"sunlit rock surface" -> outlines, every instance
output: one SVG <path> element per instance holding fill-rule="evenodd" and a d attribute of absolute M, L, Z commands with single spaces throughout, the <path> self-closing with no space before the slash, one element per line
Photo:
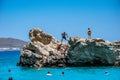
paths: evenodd
<path fill-rule="evenodd" d="M 61 51 L 58 51 L 57 48 L 59 44 L 61 44 L 60 42 L 50 35 L 37 28 L 33 28 L 35 29 L 30 30 L 29 37 L 31 41 L 31 42 L 23 47 L 23 51 L 21 52 L 20 59 L 20 63 L 18 63 L 22 66 L 35 67 L 45 67 L 43 66 L 47 67 L 52 66 L 55 67 L 53 66 L 57 67 L 55 66 L 60 67 L 65 67 L 66 65 L 66 55 L 65 55 L 61 54 Z M 65 45 L 60 47 L 63 48 L 61 47 L 65 48 L 68 47 L 66 46 L 68 45 L 62 44 Z M 65 53 L 66 54 L 66 50 Z"/>
<path fill-rule="evenodd" d="M 61 43 L 61 42 L 56 39 L 51 35 L 46 33 L 40 29 L 38 28 L 33 28 L 35 29 L 31 29 L 29 33 L 29 37 L 31 41 L 31 42 L 26 45 L 24 45 L 23 49 L 21 52 L 20 58 L 20 62 L 17 64 L 21 66 L 34 67 L 40 68 L 43 67 L 57 67 L 74 66 L 114 66 L 112 65 L 119 66 L 120 64 L 120 41 L 117 41 L 112 43 L 99 38 L 87 40 L 80 37 L 70 37 L 70 38 L 67 43 L 62 42 L 62 46 Z M 61 45 L 59 50 L 58 48 L 59 44 L 60 46 Z"/>

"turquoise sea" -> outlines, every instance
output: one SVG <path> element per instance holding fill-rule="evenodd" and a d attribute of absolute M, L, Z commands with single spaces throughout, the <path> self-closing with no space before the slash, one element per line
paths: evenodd
<path fill-rule="evenodd" d="M 19 62 L 20 51 L 0 51 L 0 80 L 8 80 L 9 77 L 12 77 L 13 79 L 14 80 L 120 80 L 120 67 L 73 67 L 71 68 L 72 67 L 60 68 L 45 68 L 39 69 L 39 70 L 34 68 L 30 68 L 24 67 L 16 66 L 16 63 Z M 48 76 L 46 75 L 49 70 L 52 75 L 50 76 Z M 12 72 L 8 72 L 9 68 L 11 71 Z M 105 74 L 106 70 L 109 73 Z M 64 75 L 60 74 L 63 72 L 64 72 Z"/>

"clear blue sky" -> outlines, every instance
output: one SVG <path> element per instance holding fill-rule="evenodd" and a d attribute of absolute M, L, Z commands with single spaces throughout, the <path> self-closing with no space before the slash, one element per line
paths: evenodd
<path fill-rule="evenodd" d="M 87 31 L 88 27 L 91 28 L 92 32 L 92 37 L 95 38 L 102 38 L 109 41 L 114 42 L 112 41 L 120 40 L 120 0 L 0 0 L 0 37 L 10 37 L 19 39 L 27 41 L 29 41 L 28 33 L 31 28 L 39 27 L 40 28 L 44 31 L 51 34 L 56 38 L 60 40 L 61 38 L 61 32 L 65 31 L 67 32 L 69 36 L 79 36 L 85 38 L 87 38 Z"/>

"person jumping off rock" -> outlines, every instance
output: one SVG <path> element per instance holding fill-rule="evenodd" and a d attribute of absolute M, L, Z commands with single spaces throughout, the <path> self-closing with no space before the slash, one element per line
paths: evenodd
<path fill-rule="evenodd" d="M 60 35 L 62 35 L 61 43 L 63 40 L 63 39 L 67 40 L 66 36 L 67 38 L 68 36 L 66 32 L 64 32 Z"/>
<path fill-rule="evenodd" d="M 88 39 L 91 39 L 91 31 L 89 27 L 88 29 L 88 33 L 87 31 L 88 35 Z"/>

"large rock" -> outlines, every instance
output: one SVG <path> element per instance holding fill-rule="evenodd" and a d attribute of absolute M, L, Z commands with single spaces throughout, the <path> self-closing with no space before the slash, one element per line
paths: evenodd
<path fill-rule="evenodd" d="M 23 47 L 23 51 L 21 52 L 19 65 L 23 66 L 34 67 L 44 67 L 53 66 L 62 67 L 66 66 L 66 56 L 61 54 L 61 52 L 57 50 L 58 43 L 59 45 L 60 43 L 60 42 L 50 35 L 37 28 L 33 28 L 35 29 L 30 30 L 29 35 L 31 42 L 26 45 Z M 64 45 L 63 47 L 65 47 Z"/>
<path fill-rule="evenodd" d="M 97 66 L 106 65 L 113 65 L 117 63 L 119 64 L 120 60 L 120 44 L 117 43 L 120 43 L 120 42 L 117 42 L 111 43 L 102 39 L 98 38 L 96 39 L 86 40 L 79 37 L 71 37 L 69 41 L 70 47 L 68 51 L 69 61 L 68 60 L 69 64 L 72 64 L 72 66 L 95 66 L 99 65 Z"/>
<path fill-rule="evenodd" d="M 29 37 L 31 41 L 31 42 L 24 46 L 20 56 L 20 61 L 18 65 L 32 67 L 38 67 L 36 68 L 43 67 L 57 67 L 74 66 L 99 66 L 110 65 L 114 65 L 119 66 L 120 64 L 120 41 L 114 42 L 112 43 L 99 38 L 87 40 L 79 37 L 70 37 L 68 43 L 62 43 L 55 39 L 53 36 L 48 34 L 37 28 L 33 28 L 35 29 L 31 29 L 29 33 Z M 60 49 L 58 51 L 58 45 L 60 45 Z"/>
<path fill-rule="evenodd" d="M 41 42 L 46 45 L 47 44 L 49 44 L 52 40 L 52 36 L 47 34 L 38 28 L 33 28 L 35 29 L 31 29 L 29 33 L 29 37 L 32 42 L 37 42 L 37 41 Z"/>

